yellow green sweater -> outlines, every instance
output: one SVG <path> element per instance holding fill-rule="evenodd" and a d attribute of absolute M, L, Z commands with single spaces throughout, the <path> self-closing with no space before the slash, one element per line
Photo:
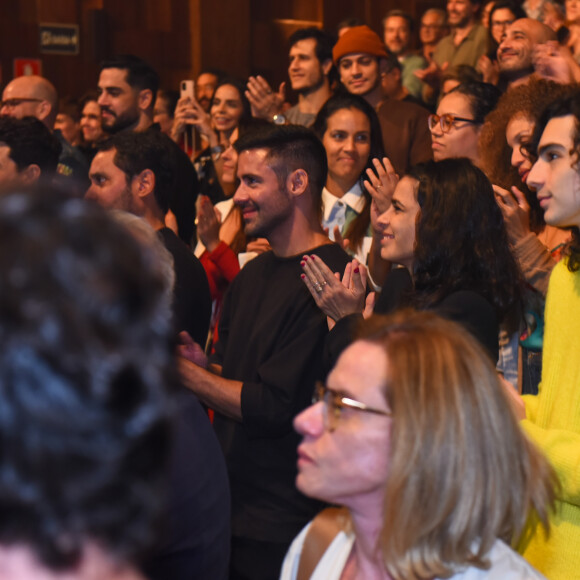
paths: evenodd
<path fill-rule="evenodd" d="M 546 303 L 542 377 L 538 396 L 525 395 L 526 417 L 521 424 L 527 434 L 544 452 L 551 462 L 561 482 L 561 491 L 557 499 L 556 509 L 551 519 L 550 534 L 547 538 L 538 524 L 529 524 L 536 526 L 530 540 L 520 545 L 520 551 L 529 562 L 551 580 L 569 580 L 580 577 L 580 272 L 571 273 L 563 260 L 554 269 L 550 279 Z"/>

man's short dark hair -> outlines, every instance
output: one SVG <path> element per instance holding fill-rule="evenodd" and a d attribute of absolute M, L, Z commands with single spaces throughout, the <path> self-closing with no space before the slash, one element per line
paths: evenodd
<path fill-rule="evenodd" d="M 328 60 L 332 61 L 332 49 L 336 40 L 328 33 L 316 27 L 310 27 L 296 30 L 289 38 L 289 47 L 292 48 L 298 41 L 309 39 L 313 39 L 316 41 L 315 54 L 321 65 Z"/>
<path fill-rule="evenodd" d="M 165 214 L 169 207 L 169 203 L 175 183 L 174 178 L 175 168 L 174 170 L 173 144 L 169 137 L 155 130 L 148 130 L 143 132 L 125 131 L 116 134 L 99 145 L 99 151 L 115 150 L 114 164 L 125 173 L 126 179 L 128 184 L 145 169 L 151 170 L 155 176 L 155 183 L 154 196 L 159 209 Z"/>
<path fill-rule="evenodd" d="M 410 33 L 414 33 L 414 21 L 412 17 L 408 12 L 398 9 L 394 9 L 389 11 L 386 15 L 383 20 L 383 26 L 385 26 L 387 20 L 391 17 L 400 17 L 404 19 L 407 23 Z"/>
<path fill-rule="evenodd" d="M 17 166 L 19 171 L 22 171 L 32 164 L 37 164 L 45 178 L 55 173 L 62 147 L 58 140 L 42 122 L 33 117 L 25 117 L 21 119 L 17 119 L 10 117 L 1 117 L 0 122 L 0 142 L 9 147 L 10 151 L 9 157 Z"/>
<path fill-rule="evenodd" d="M 323 145 L 313 131 L 304 127 L 295 125 L 287 125 L 279 126 L 270 124 L 246 133 L 235 142 L 234 147 L 238 153 L 246 150 L 261 149 L 270 149 L 266 159 L 269 165 L 276 173 L 280 189 L 285 188 L 288 175 L 298 169 L 304 169 L 308 175 L 311 194 L 316 204 L 319 202 L 323 187 L 325 186 L 328 171 L 326 152 Z"/>
<path fill-rule="evenodd" d="M 31 549 L 43 566 L 56 571 L 76 567 L 88 542 L 94 543 L 122 562 L 133 562 L 154 537 L 163 494 L 163 476 L 169 441 L 166 388 L 173 380 L 173 361 L 169 341 L 171 330 L 161 275 L 150 267 L 150 256 L 124 227 L 115 223 L 105 210 L 82 199 L 73 199 L 45 189 L 23 193 L 8 193 L 0 198 L 0 387 L 0 546 L 21 545 Z"/>
<path fill-rule="evenodd" d="M 528 146 L 536 156 L 538 146 L 542 135 L 546 127 L 550 120 L 571 115 L 574 117 L 574 125 L 575 129 L 572 138 L 573 149 L 570 153 L 574 163 L 573 168 L 580 173 L 580 88 L 572 95 L 558 98 L 548 105 L 539 118 L 535 126 L 531 142 Z M 572 239 L 566 249 L 566 253 L 568 257 L 568 269 L 572 272 L 580 271 L 580 229 L 575 226 L 572 229 Z"/>
<path fill-rule="evenodd" d="M 119 55 L 104 61 L 101 65 L 101 70 L 113 68 L 127 71 L 127 82 L 133 89 L 142 90 L 147 89 L 151 90 L 155 99 L 160 84 L 159 75 L 149 64 L 140 58 L 134 55 Z"/>
<path fill-rule="evenodd" d="M 209 74 L 215 76 L 217 80 L 217 82 L 220 82 L 223 77 L 229 76 L 221 69 L 215 68 L 213 67 L 209 67 L 211 68 L 206 68 L 201 70 L 197 76 L 197 78 L 204 74 Z"/>

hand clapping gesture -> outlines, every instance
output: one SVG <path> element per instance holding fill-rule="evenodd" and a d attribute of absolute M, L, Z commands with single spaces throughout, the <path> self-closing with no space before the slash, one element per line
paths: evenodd
<path fill-rule="evenodd" d="M 365 304 L 365 297 L 367 278 L 366 267 L 355 259 L 347 265 L 341 282 L 340 273 L 333 273 L 321 259 L 314 255 L 309 256 L 305 255 L 301 264 L 304 271 L 301 277 L 319 307 L 329 319 L 329 325 L 331 329 L 335 322 L 350 314 L 357 313 L 370 313 L 374 304 L 374 292 L 370 295 Z"/>
<path fill-rule="evenodd" d="M 253 117 L 261 118 L 271 122 L 274 115 L 281 112 L 285 97 L 285 82 L 280 83 L 279 92 L 274 92 L 266 80 L 260 76 L 249 77 L 245 94 L 251 105 Z"/>

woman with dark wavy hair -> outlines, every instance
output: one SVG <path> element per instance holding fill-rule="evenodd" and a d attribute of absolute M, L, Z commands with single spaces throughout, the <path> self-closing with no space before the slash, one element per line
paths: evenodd
<path fill-rule="evenodd" d="M 340 93 L 330 98 L 319 112 L 312 128 L 321 140 L 326 149 L 328 164 L 328 177 L 322 193 L 322 222 L 324 227 L 328 228 L 331 239 L 343 238 L 348 240 L 348 250 L 364 264 L 371 245 L 370 215 L 371 197 L 363 186 L 363 178 L 366 178 L 366 170 L 373 167 L 372 158 L 382 158 L 384 154 L 381 129 L 378 118 L 373 108 L 361 97 L 348 93 Z"/>
<path fill-rule="evenodd" d="M 509 249 L 501 212 L 495 201 L 493 189 L 485 174 L 467 159 L 455 158 L 436 162 L 431 161 L 414 167 L 396 186 L 390 208 L 378 218 L 377 229 L 381 237 L 381 255 L 383 259 L 404 267 L 392 269 L 374 308 L 374 312 L 385 313 L 404 305 L 433 310 L 461 323 L 473 333 L 487 349 L 493 359 L 497 361 L 499 324 L 510 310 L 519 303 L 519 269 Z M 305 281 L 322 310 L 335 321 L 350 313 L 363 311 L 365 271 L 360 265 L 341 284 L 319 260 L 304 260 Z M 323 289 L 317 292 L 317 282 Z M 371 302 L 367 300 L 367 314 Z"/>

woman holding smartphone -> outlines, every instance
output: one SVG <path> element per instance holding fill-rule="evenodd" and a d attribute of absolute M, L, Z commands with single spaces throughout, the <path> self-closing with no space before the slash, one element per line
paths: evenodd
<path fill-rule="evenodd" d="M 194 163 L 200 182 L 200 193 L 208 196 L 214 204 L 225 199 L 233 193 L 233 185 L 222 180 L 223 164 L 222 154 L 229 145 L 231 136 L 240 123 L 246 121 L 251 118 L 251 110 L 249 102 L 245 96 L 243 83 L 237 79 L 230 78 L 221 80 L 217 86 L 211 102 L 210 113 L 206 113 L 194 97 L 190 96 L 180 98 L 176 110 L 172 138 L 177 141 L 185 131 L 188 125 L 196 128 L 206 140 L 209 145 L 196 156 Z"/>

